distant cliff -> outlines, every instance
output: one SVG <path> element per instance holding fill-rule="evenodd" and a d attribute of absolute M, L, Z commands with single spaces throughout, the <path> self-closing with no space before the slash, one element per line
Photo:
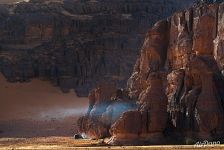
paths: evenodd
<path fill-rule="evenodd" d="M 57 1 L 33 0 L 28 3 L 24 2 L 12 5 L 0 5 L 0 70 L 10 82 L 14 82 L 18 81 L 23 82 L 35 77 L 52 81 L 53 85 L 60 86 L 64 92 L 74 88 L 80 96 L 87 95 L 88 91 L 98 83 L 105 81 L 116 83 L 119 87 L 123 87 L 130 75 L 146 32 L 149 27 L 158 20 L 168 16 L 172 13 L 189 5 L 192 1 L 186 0 L 121 0 L 117 1 L 105 0 L 81 0 L 73 1 L 74 0 Z"/>

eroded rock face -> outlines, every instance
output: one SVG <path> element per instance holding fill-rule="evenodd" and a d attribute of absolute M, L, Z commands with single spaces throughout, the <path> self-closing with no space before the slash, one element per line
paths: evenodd
<path fill-rule="evenodd" d="M 112 137 L 108 144 L 131 144 L 130 142 L 131 141 L 135 142 L 133 144 L 147 143 L 156 144 L 163 142 L 163 138 L 162 134 L 166 127 L 167 121 L 167 98 L 163 89 L 162 77 L 162 73 L 151 73 L 148 79 L 149 86 L 141 95 L 139 99 L 139 104 L 138 102 L 139 108 L 134 111 L 129 111 L 124 113 L 112 126 L 110 130 Z"/>
<path fill-rule="evenodd" d="M 80 118 L 78 122 L 79 129 L 79 133 L 81 134 L 85 134 L 88 138 L 95 139 L 103 138 L 111 136 L 110 135 L 109 130 L 114 123 L 120 118 L 123 113 L 124 112 L 135 109 L 137 108 L 135 101 L 129 99 L 129 98 L 126 91 L 119 89 L 117 89 L 112 85 L 105 83 L 101 83 L 98 87 L 90 92 L 89 97 L 89 108 L 86 115 Z"/>
<path fill-rule="evenodd" d="M 187 6 L 192 1 L 186 0 L 179 1 L 175 0 L 143 0 L 139 1 L 133 0 L 126 1 L 126 0 L 113 1 L 109 0 L 99 0 L 95 1 L 89 0 L 61 0 L 57 1 L 47 0 L 32 0 L 28 3 L 23 2 L 15 5 L 0 5 L 0 70 L 9 81 L 14 82 L 19 81 L 23 82 L 35 77 L 47 80 L 51 80 L 54 85 L 60 86 L 63 91 L 67 92 L 71 89 L 75 89 L 79 96 L 87 96 L 90 89 L 94 88 L 99 83 L 103 81 L 107 81 L 115 83 L 119 87 L 124 87 L 126 82 L 132 71 L 132 68 L 137 57 L 139 48 L 144 40 L 146 30 L 159 19 L 166 17 L 177 10 Z"/>
<path fill-rule="evenodd" d="M 141 51 L 140 57 L 137 61 L 132 75 L 128 81 L 127 88 L 130 100 L 135 101 L 138 106 L 135 110 L 129 110 L 125 112 L 113 123 L 109 129 L 111 138 L 107 143 L 120 145 L 125 144 L 160 144 L 177 139 L 184 143 L 185 138 L 190 138 L 193 140 L 221 140 L 224 136 L 224 89 L 223 64 L 222 60 L 223 50 L 222 38 L 223 32 L 222 28 L 224 3 L 220 4 L 206 5 L 195 7 L 175 14 L 166 20 L 159 21 L 149 30 Z"/>
<path fill-rule="evenodd" d="M 216 91 L 223 91 L 224 89 L 216 84 L 217 77 L 223 83 L 223 77 L 221 73 L 222 69 L 220 67 L 222 63 L 220 59 L 223 48 L 217 46 L 221 41 L 219 37 L 222 35 L 220 28 L 220 19 L 222 19 L 222 11 L 223 4 L 219 5 L 215 4 L 213 5 L 205 5 L 197 8 L 193 8 L 176 14 L 168 19 L 168 29 L 164 33 L 169 32 L 168 45 L 164 44 L 164 48 L 162 53 L 158 56 L 162 57 L 162 54 L 167 56 L 163 61 L 166 61 L 165 65 L 160 66 L 162 61 L 159 61 L 157 56 L 154 51 L 158 53 L 161 51 L 160 48 L 152 50 L 150 44 L 146 49 L 144 45 L 140 56 L 144 59 L 149 54 L 151 55 L 151 59 L 146 60 L 144 68 L 139 64 L 139 71 L 134 73 L 134 75 L 146 82 L 148 80 L 142 72 L 152 69 L 150 61 L 151 62 L 155 61 L 158 67 L 153 72 L 165 71 L 167 76 L 163 82 L 167 85 L 165 87 L 168 100 L 168 104 L 167 109 L 170 116 L 169 120 L 177 130 L 185 135 L 192 137 L 196 137 L 204 139 L 214 138 L 223 134 L 224 130 L 220 128 L 223 124 L 223 101 L 221 92 Z M 146 88 L 139 88 L 139 100 L 141 100 L 141 96 L 144 92 Z M 153 38 L 149 36 L 146 41 Z M 218 57 L 217 53 L 218 51 L 220 55 Z M 155 27 L 159 25 L 156 23 Z M 131 92 L 132 92 L 131 86 L 130 88 Z M 207 123 L 206 120 L 210 120 Z M 165 35 L 162 35 L 161 38 Z"/>

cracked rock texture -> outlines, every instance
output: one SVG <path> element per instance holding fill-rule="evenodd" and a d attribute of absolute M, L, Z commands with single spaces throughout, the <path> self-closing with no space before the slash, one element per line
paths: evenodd
<path fill-rule="evenodd" d="M 222 140 L 224 136 L 224 79 L 223 75 L 224 71 L 224 38 L 224 3 L 220 4 L 202 5 L 179 12 L 168 18 L 157 22 L 148 32 L 143 45 L 132 74 L 128 81 L 126 92 L 130 103 L 134 101 L 137 108 L 125 110 L 120 115 L 119 119 L 108 126 L 107 136 L 111 137 L 108 143 L 113 144 L 124 145 L 146 144 L 181 143 L 186 143 L 185 139 L 191 139 L 193 143 L 199 140 Z M 103 124 L 106 122 L 101 118 L 96 119 Z M 94 118 L 93 117 L 86 115 L 90 118 Z"/>
<path fill-rule="evenodd" d="M 37 77 L 46 80 L 51 80 L 54 85 L 60 86 L 63 91 L 67 92 L 71 89 L 75 89 L 79 96 L 84 96 L 88 95 L 89 90 L 96 86 L 99 82 L 109 81 L 115 84 L 119 87 L 124 87 L 126 82 L 132 71 L 133 66 L 139 52 L 139 49 L 143 42 L 147 29 L 158 20 L 166 17 L 176 11 L 189 5 L 192 2 L 188 0 L 123 0 L 116 1 L 112 0 L 50 0 L 32 0 L 29 2 L 22 2 L 17 4 L 7 5 L 0 5 L 0 70 L 7 79 L 11 82 L 25 82 L 32 78 Z"/>

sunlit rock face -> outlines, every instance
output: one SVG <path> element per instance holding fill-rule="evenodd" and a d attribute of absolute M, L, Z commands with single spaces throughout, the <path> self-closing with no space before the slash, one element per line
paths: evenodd
<path fill-rule="evenodd" d="M 131 72 L 147 30 L 155 21 L 168 16 L 179 9 L 186 7 L 192 2 L 188 0 L 143 0 L 139 1 L 133 0 L 121 0 L 117 1 L 109 0 L 74 0 L 32 0 L 29 2 L 23 2 L 12 5 L 0 5 L 0 70 L 9 81 L 14 82 L 18 81 L 22 82 L 27 81 L 31 78 L 36 77 L 43 79 L 51 80 L 54 85 L 59 86 L 65 93 L 74 88 L 80 97 L 88 95 L 88 91 L 94 87 L 101 81 L 109 81 L 114 83 L 120 87 L 124 86 Z"/>
<path fill-rule="evenodd" d="M 133 73 L 128 81 L 126 89 L 129 101 L 137 104 L 136 109 L 129 109 L 121 114 L 119 119 L 113 123 L 108 127 L 109 133 L 106 134 L 111 138 L 107 143 L 112 144 L 120 145 L 151 144 L 178 143 L 186 144 L 186 139 L 190 139 L 192 142 L 200 140 L 222 140 L 224 136 L 224 79 L 223 75 L 224 69 L 223 54 L 223 17 L 224 3 L 219 4 L 205 5 L 195 7 L 176 13 L 172 16 L 164 20 L 157 22 L 148 32 L 141 50 L 140 56 L 137 60 Z M 102 125 L 107 123 L 101 120 Z M 86 128 L 87 132 L 90 129 Z"/>

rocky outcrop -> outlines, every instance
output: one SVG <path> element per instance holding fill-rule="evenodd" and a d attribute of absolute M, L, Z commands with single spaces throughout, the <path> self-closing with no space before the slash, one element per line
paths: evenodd
<path fill-rule="evenodd" d="M 168 16 L 172 13 L 188 5 L 192 1 L 186 0 L 179 1 L 175 0 L 143 0 L 139 1 L 133 0 L 121 0 L 117 1 L 105 0 L 99 0 L 95 1 L 91 0 L 63 0 L 32 0 L 27 3 L 24 2 L 12 5 L 0 5 L 0 70 L 10 82 L 23 82 L 35 77 L 47 80 L 51 80 L 54 85 L 60 86 L 63 91 L 67 92 L 71 89 L 75 89 L 79 96 L 87 96 L 89 91 L 99 83 L 105 81 L 109 81 L 115 83 L 119 87 L 124 87 L 127 79 L 130 75 L 140 47 L 142 43 L 148 28 L 157 20 Z"/>
<path fill-rule="evenodd" d="M 109 85 L 105 83 L 101 83 L 98 87 L 90 92 L 89 97 L 89 106 L 87 114 L 78 120 L 79 132 L 85 135 L 85 137 L 91 138 L 94 139 L 104 138 L 109 136 L 109 130 L 112 124 L 114 124 L 117 120 L 117 119 L 121 117 L 122 113 L 126 111 L 135 109 L 136 107 L 135 101 L 131 101 L 125 91 L 124 91 L 120 89 L 116 89 L 113 85 Z"/>
<path fill-rule="evenodd" d="M 157 22 L 148 32 L 139 57 L 134 68 L 133 74 L 128 81 L 127 89 L 130 101 L 135 101 L 137 108 L 133 110 L 124 111 L 120 118 L 111 125 L 109 129 L 111 138 L 107 143 L 120 145 L 125 144 L 158 144 L 175 142 L 186 143 L 185 139 L 197 140 L 222 140 L 224 136 L 224 101 L 223 97 L 224 91 L 223 62 L 222 60 L 224 47 L 222 43 L 223 27 L 223 17 L 224 3 L 219 4 L 207 5 L 201 5 L 197 7 L 193 7 L 184 11 L 176 13 L 167 19 Z"/>
<path fill-rule="evenodd" d="M 158 144 L 158 138 L 162 144 L 163 140 L 161 139 L 163 131 L 164 131 L 167 123 L 167 98 L 164 91 L 162 82 L 161 73 L 152 73 L 148 79 L 149 86 L 147 87 L 146 91 L 143 92 L 139 98 L 139 105 L 138 110 L 125 112 L 112 126 L 110 130 L 112 136 L 111 141 L 108 142 L 111 144 L 126 144 L 124 145 L 130 144 L 130 141 L 134 141 L 131 144 L 149 143 L 154 144 Z"/>

